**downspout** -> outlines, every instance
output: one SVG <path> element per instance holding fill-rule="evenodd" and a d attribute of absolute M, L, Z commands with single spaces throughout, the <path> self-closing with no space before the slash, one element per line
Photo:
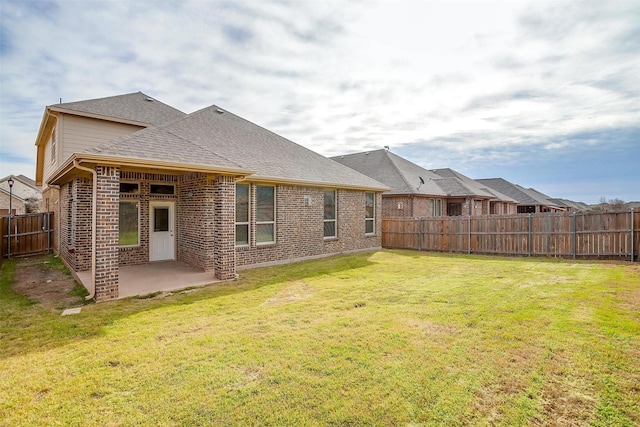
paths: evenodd
<path fill-rule="evenodd" d="M 95 170 L 82 166 L 81 167 L 78 161 L 75 158 L 73 163 L 74 167 L 91 173 L 93 181 L 92 204 L 92 238 L 91 261 L 91 283 L 88 296 L 84 299 L 89 300 L 94 299 L 95 293 L 96 260 L 97 223 L 97 175 Z"/>

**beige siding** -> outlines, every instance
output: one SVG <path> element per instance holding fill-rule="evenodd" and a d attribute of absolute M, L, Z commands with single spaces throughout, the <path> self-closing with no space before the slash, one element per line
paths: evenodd
<path fill-rule="evenodd" d="M 57 168 L 59 163 L 59 136 L 58 138 L 58 142 L 56 146 L 56 150 L 57 152 L 54 161 L 51 160 L 51 147 L 52 141 L 50 136 L 45 146 L 44 153 L 43 162 L 44 166 L 43 175 L 43 182 L 46 183 L 48 179 L 51 175 Z"/>
<path fill-rule="evenodd" d="M 137 131 L 143 127 L 106 121 L 83 117 L 68 115 L 62 115 L 61 119 L 64 131 L 61 146 L 63 150 L 62 160 L 65 160 L 74 153 L 84 152 L 89 148 L 101 145 L 113 139 Z"/>

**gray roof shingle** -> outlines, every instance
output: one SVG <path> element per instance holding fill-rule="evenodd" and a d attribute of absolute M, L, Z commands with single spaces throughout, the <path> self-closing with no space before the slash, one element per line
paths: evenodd
<path fill-rule="evenodd" d="M 149 128 L 115 139 L 104 145 L 89 151 L 106 155 L 162 161 L 178 162 L 193 165 L 250 170 L 256 172 L 251 178 L 283 182 L 292 181 L 317 185 L 363 188 L 383 190 L 387 188 L 383 184 L 233 114 L 213 105 L 174 121 L 153 128 Z"/>
<path fill-rule="evenodd" d="M 110 117 L 123 120 L 139 122 L 154 125 L 158 125 L 184 117 L 185 113 L 161 102 L 141 92 L 137 92 L 123 95 L 88 100 L 50 105 L 49 107 L 53 109 L 57 108 L 76 111 L 80 113 L 87 113 Z"/>
<path fill-rule="evenodd" d="M 495 199 L 496 195 L 481 188 L 482 187 L 469 178 L 450 169 L 442 170 L 442 175 L 424 168 L 387 150 L 376 150 L 368 152 L 364 152 L 332 157 L 332 159 L 375 179 L 392 188 L 384 194 L 415 194 L 444 197 L 471 196 Z M 420 184 L 420 177 L 424 180 L 424 184 Z"/>
<path fill-rule="evenodd" d="M 527 189 L 519 185 L 510 182 L 502 178 L 491 178 L 487 179 L 477 179 L 478 182 L 507 195 L 515 200 L 522 205 L 533 205 L 556 206 L 558 205 L 551 200 L 550 197 L 533 189 Z"/>

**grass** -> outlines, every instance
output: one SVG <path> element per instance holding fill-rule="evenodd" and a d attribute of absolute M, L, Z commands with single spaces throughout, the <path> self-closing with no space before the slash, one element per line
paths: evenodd
<path fill-rule="evenodd" d="M 0 287 L 0 425 L 160 425 L 566 425 L 638 425 L 640 421 L 640 270 L 637 265 L 528 259 L 438 255 L 401 251 L 381 251 L 243 272 L 242 279 L 164 298 L 131 299 L 85 306 L 80 315 L 63 317 L 10 293 L 14 261 L 5 262 Z"/>

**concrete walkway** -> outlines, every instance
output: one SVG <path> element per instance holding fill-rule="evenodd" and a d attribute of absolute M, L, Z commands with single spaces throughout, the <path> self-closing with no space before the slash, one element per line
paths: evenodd
<path fill-rule="evenodd" d="M 119 270 L 119 298 L 148 294 L 160 291 L 171 291 L 193 286 L 200 286 L 217 282 L 213 272 L 204 272 L 196 270 L 184 263 L 177 261 L 161 261 L 135 266 L 121 266 Z M 91 271 L 77 272 L 77 277 L 84 286 L 88 288 L 91 282 Z"/>

